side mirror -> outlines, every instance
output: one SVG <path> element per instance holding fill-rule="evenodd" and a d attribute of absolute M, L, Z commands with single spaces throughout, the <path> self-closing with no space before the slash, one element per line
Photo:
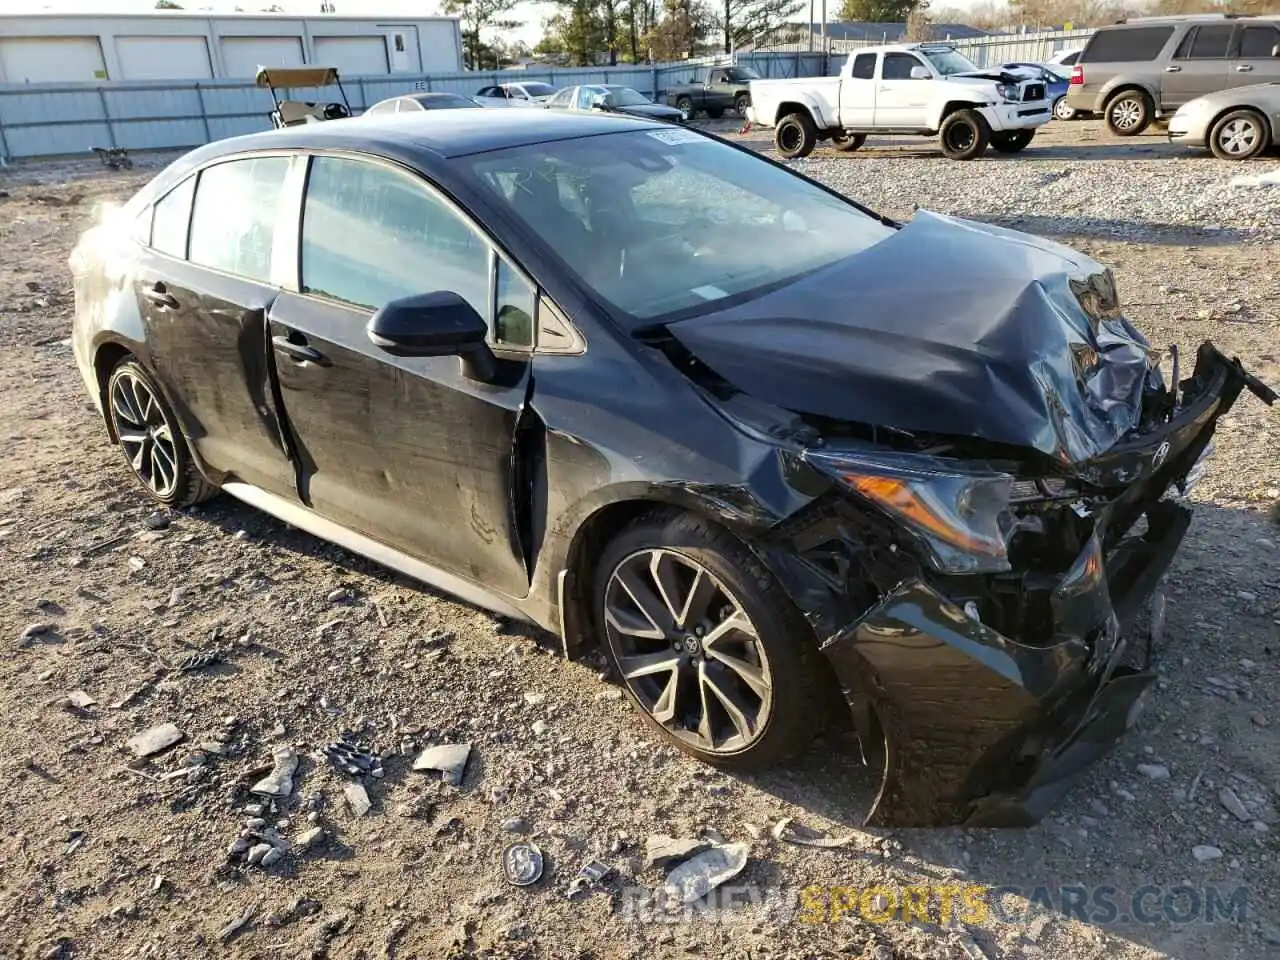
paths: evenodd
<path fill-rule="evenodd" d="M 392 355 L 406 357 L 460 356 L 464 373 L 473 379 L 489 382 L 496 374 L 496 359 L 486 341 L 488 330 L 484 320 L 469 303 L 456 293 L 445 290 L 391 301 L 378 310 L 368 321 L 366 332 L 371 342 Z"/>
<path fill-rule="evenodd" d="M 923 66 L 918 65 L 911 68 L 909 77 L 914 80 L 926 80 L 931 79 L 931 75 L 928 69 Z"/>

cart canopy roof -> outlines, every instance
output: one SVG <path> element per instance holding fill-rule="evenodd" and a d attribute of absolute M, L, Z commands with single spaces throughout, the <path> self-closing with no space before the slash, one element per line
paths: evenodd
<path fill-rule="evenodd" d="M 256 76 L 256 83 L 258 87 L 287 88 L 318 87 L 337 83 L 339 79 L 338 69 L 331 67 L 283 67 L 271 68 L 259 66 Z"/>

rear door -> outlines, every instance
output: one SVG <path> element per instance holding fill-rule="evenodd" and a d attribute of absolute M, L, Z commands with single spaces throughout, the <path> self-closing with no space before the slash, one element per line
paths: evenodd
<path fill-rule="evenodd" d="M 1272 82 L 1280 82 L 1280 57 L 1273 54 L 1280 45 L 1280 28 L 1273 24 L 1243 24 L 1239 29 L 1229 72 L 1230 86 Z"/>
<path fill-rule="evenodd" d="M 924 125 L 931 89 L 931 81 L 927 79 L 911 79 L 911 70 L 916 67 L 928 67 L 924 62 L 913 54 L 904 52 L 888 52 L 881 57 L 880 78 L 875 85 L 874 123 L 876 127 L 921 129 Z"/>
<path fill-rule="evenodd" d="M 1232 83 L 1228 79 L 1228 57 L 1234 25 L 1228 22 L 1217 24 L 1202 24 L 1188 31 L 1178 46 L 1171 61 L 1164 69 L 1161 91 L 1161 108 L 1167 110 L 1172 110 L 1199 96 L 1223 89 Z"/>
<path fill-rule="evenodd" d="M 854 56 L 850 76 L 841 78 L 839 97 L 839 119 L 842 126 L 855 128 L 871 126 L 874 120 L 874 111 L 876 100 L 876 84 L 875 77 L 877 53 L 859 53 Z"/>
<path fill-rule="evenodd" d="M 266 313 L 279 293 L 273 278 L 274 239 L 282 211 L 279 200 L 291 159 L 285 155 L 264 155 L 219 162 L 190 177 L 156 204 L 151 244 L 142 257 L 135 291 L 145 320 L 151 364 L 183 422 L 194 451 L 209 468 L 290 498 L 294 495 L 294 477 L 275 403 L 266 335 Z"/>
<path fill-rule="evenodd" d="M 320 514 L 391 547 L 510 596 L 525 596 L 530 585 L 515 522 L 513 449 L 517 420 L 527 395 L 535 288 L 499 257 L 469 220 L 418 176 L 375 159 L 318 155 L 311 160 L 303 206 L 297 276 L 269 311 L 270 330 L 284 406 L 298 449 L 301 499 Z M 493 344 L 501 359 L 499 380 L 486 384 L 464 377 L 457 357 L 405 358 L 388 355 L 370 342 L 364 327 L 376 308 L 396 298 L 442 290 L 458 293 L 490 321 Z"/>

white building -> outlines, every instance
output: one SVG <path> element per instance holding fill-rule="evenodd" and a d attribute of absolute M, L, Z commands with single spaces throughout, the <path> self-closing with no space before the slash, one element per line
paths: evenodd
<path fill-rule="evenodd" d="M 335 16 L 295 16 L 268 13 L 215 15 L 171 9 L 142 15 L 116 14 L 77 15 L 52 13 L 17 15 L 0 13 L 0 84 L 64 82 L 154 80 L 251 79 L 259 66 L 334 65 L 343 77 L 457 72 L 463 69 L 459 22 L 451 17 L 400 19 Z"/>

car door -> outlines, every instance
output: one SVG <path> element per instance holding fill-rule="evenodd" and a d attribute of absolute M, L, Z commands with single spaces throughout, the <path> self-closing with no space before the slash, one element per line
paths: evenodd
<path fill-rule="evenodd" d="M 726 108 L 732 105 L 733 97 L 726 69 L 716 68 L 709 71 L 703 85 L 702 100 L 705 107 L 718 108 Z"/>
<path fill-rule="evenodd" d="M 1234 25 L 1228 22 L 1219 24 L 1203 24 L 1191 29 L 1178 45 L 1170 62 L 1164 68 L 1161 85 L 1161 108 L 1167 110 L 1175 109 L 1194 98 L 1228 87 L 1228 56 Z"/>
<path fill-rule="evenodd" d="M 874 124 L 879 127 L 920 129 L 924 126 L 931 88 L 929 79 L 912 79 L 911 70 L 917 67 L 928 67 L 924 62 L 913 54 L 904 52 L 890 52 L 882 55 L 880 63 L 880 78 L 875 85 Z"/>
<path fill-rule="evenodd" d="M 1240 27 L 1228 74 L 1230 86 L 1260 83 L 1280 82 L 1280 56 L 1274 55 L 1280 44 L 1280 28 L 1273 24 L 1245 24 Z"/>
<path fill-rule="evenodd" d="M 152 227 L 152 244 L 142 254 L 135 288 L 144 321 L 151 365 L 179 415 L 197 456 L 211 469 L 293 499 L 294 471 L 276 407 L 266 335 L 266 314 L 279 293 L 274 277 L 275 237 L 283 211 L 279 200 L 291 160 L 286 154 L 249 157 L 216 163 L 188 178 L 156 204 Z"/>
<path fill-rule="evenodd" d="M 527 594 L 529 580 L 514 520 L 513 447 L 517 421 L 528 390 L 534 287 L 498 255 L 462 213 L 417 176 L 375 159 L 317 155 L 311 159 L 302 207 L 297 280 L 273 305 L 269 317 L 282 400 L 299 451 L 299 497 L 318 513 L 390 547 L 513 597 Z M 395 357 L 371 344 L 364 327 L 376 308 L 394 299 L 442 290 L 458 293 L 489 321 L 501 363 L 495 382 L 479 382 L 464 375 L 457 357 Z"/>
<path fill-rule="evenodd" d="M 841 79 L 839 91 L 839 117 L 842 124 L 849 128 L 869 127 L 873 124 L 876 99 L 876 87 L 875 74 L 877 53 L 860 53 L 854 57 L 849 77 Z"/>

